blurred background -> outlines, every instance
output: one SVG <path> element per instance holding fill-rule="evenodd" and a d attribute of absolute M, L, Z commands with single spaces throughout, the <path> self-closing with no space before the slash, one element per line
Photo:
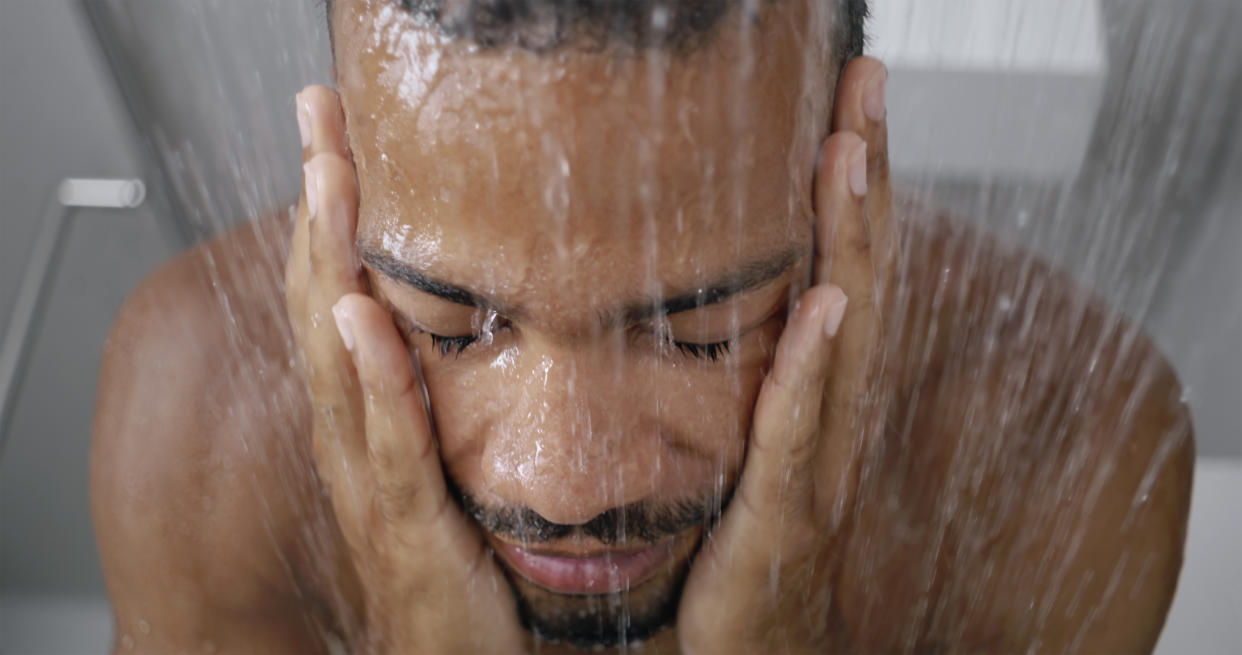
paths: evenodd
<path fill-rule="evenodd" d="M 235 221 L 278 210 L 297 195 L 299 155 L 292 95 L 307 83 L 329 83 L 329 57 L 321 4 L 315 0 L 0 0 L 0 331 L 5 329 L 0 373 L 0 653 L 94 653 L 108 650 L 111 626 L 88 513 L 86 467 L 101 343 L 126 294 L 161 261 Z M 1242 4 L 1236 0 L 875 0 L 872 52 L 890 64 L 893 165 L 903 189 L 1028 248 L 1068 271 L 1146 327 L 1170 358 L 1185 384 L 1195 423 L 1199 455 L 1186 564 L 1159 653 L 1242 653 L 1242 248 Z M 104 198 L 115 208 L 81 207 L 84 186 L 62 187 L 67 178 L 141 179 L 146 194 Z"/>

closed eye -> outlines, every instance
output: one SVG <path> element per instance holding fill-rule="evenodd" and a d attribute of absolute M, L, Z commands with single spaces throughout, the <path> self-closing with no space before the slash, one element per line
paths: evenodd
<path fill-rule="evenodd" d="M 672 344 L 682 354 L 701 359 L 708 360 L 715 362 L 720 358 L 729 353 L 732 344 L 732 340 L 706 344 L 700 344 L 677 341 L 673 341 Z"/>
<path fill-rule="evenodd" d="M 669 343 L 682 355 L 708 361 L 715 362 L 728 354 L 732 345 L 732 340 L 704 344 L 672 340 Z M 449 336 L 428 333 L 433 346 L 440 355 L 446 358 L 452 356 L 459 357 L 462 353 L 479 339 L 479 335 Z M 422 330 L 410 330 L 413 332 Z"/>
<path fill-rule="evenodd" d="M 458 356 L 468 347 L 480 338 L 475 335 L 469 335 L 457 337 L 450 337 L 428 333 L 431 339 L 433 345 L 443 357 L 447 357 L 451 354 Z"/>

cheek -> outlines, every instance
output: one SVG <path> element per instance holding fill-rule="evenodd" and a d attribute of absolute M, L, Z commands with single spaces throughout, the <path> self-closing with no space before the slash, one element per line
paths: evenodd
<path fill-rule="evenodd" d="M 486 445 L 486 437 L 504 418 L 510 385 L 505 383 L 488 365 L 456 360 L 450 355 L 447 359 L 431 348 L 420 348 L 420 358 L 442 461 L 447 472 L 456 484 L 463 488 L 472 489 L 480 487 L 480 460 Z"/>
<path fill-rule="evenodd" d="M 722 476 L 730 484 L 740 470 L 751 425 L 755 402 L 768 366 L 766 358 L 752 358 L 734 364 L 693 362 L 682 365 L 678 371 L 670 369 L 654 376 L 651 382 L 652 394 L 650 406 L 662 428 L 671 438 L 678 450 L 693 453 L 713 476 Z"/>

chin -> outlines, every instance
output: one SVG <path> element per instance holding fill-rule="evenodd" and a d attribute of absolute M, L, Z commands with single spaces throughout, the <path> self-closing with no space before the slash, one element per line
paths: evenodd
<path fill-rule="evenodd" d="M 701 539 L 702 529 L 695 529 L 670 540 L 667 557 L 652 571 L 640 580 L 613 586 L 618 588 L 597 593 L 555 590 L 534 581 L 499 550 L 497 558 L 516 593 L 522 625 L 540 641 L 570 645 L 581 650 L 622 647 L 646 641 L 674 625 L 683 587 Z"/>

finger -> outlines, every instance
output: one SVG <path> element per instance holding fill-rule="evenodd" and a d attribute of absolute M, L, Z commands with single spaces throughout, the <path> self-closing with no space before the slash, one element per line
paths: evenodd
<path fill-rule="evenodd" d="M 309 233 L 305 205 L 304 191 L 296 209 L 294 230 L 291 237 L 290 248 L 285 267 L 285 284 L 286 310 L 294 338 L 300 344 L 304 341 L 302 328 L 306 318 L 306 290 L 310 273 L 309 264 Z"/>
<path fill-rule="evenodd" d="M 321 153 L 306 165 L 307 219 L 309 270 L 306 292 L 306 316 L 304 320 L 302 350 L 306 358 L 308 380 L 316 415 L 316 439 L 332 439 L 332 449 L 317 443 L 318 448 L 337 457 L 334 461 L 323 462 L 329 474 L 348 482 L 350 487 L 365 490 L 370 476 L 367 458 L 362 409 L 353 365 L 332 319 L 332 308 L 343 295 L 363 290 L 354 250 L 354 233 L 356 226 L 357 195 L 352 166 L 337 153 Z"/>
<path fill-rule="evenodd" d="M 348 360 L 337 332 L 328 319 L 331 309 L 339 299 L 349 293 L 362 292 L 364 288 L 355 245 L 358 198 L 354 169 L 351 163 L 336 153 L 321 153 L 304 167 L 307 180 L 310 281 L 308 288 L 308 309 L 311 313 L 311 329 L 318 337 L 309 344 L 325 362 L 344 362 Z"/>
<path fill-rule="evenodd" d="M 887 69 L 879 60 L 869 57 L 857 57 L 846 66 L 839 80 L 833 122 L 833 132 L 852 132 L 860 136 L 868 145 L 868 179 L 870 188 L 865 207 L 865 212 L 870 224 L 874 255 L 878 255 L 878 271 L 885 274 L 892 270 L 899 249 L 898 236 L 892 223 L 892 200 L 891 177 L 888 143 L 886 92 L 888 77 Z"/>
<path fill-rule="evenodd" d="M 333 152 L 347 156 L 344 119 L 337 93 L 323 86 L 309 86 L 295 96 L 295 110 L 302 146 L 302 160 L 304 165 L 321 152 Z M 300 339 L 300 329 L 308 317 L 305 297 L 310 270 L 308 216 L 305 175 L 302 181 L 289 257 L 286 263 L 285 276 L 287 309 L 295 337 Z"/>
<path fill-rule="evenodd" d="M 828 375 L 830 346 L 845 313 L 848 299 L 839 287 L 820 284 L 804 293 L 778 344 L 772 370 L 764 380 L 756 405 L 748 454 L 739 489 L 744 507 L 749 508 L 753 520 L 763 523 L 797 520 L 814 510 L 815 454 L 818 447 L 823 390 Z"/>
<path fill-rule="evenodd" d="M 298 125 L 302 144 L 302 161 L 304 166 L 322 153 L 335 153 L 349 160 L 345 131 L 344 115 L 340 105 L 339 95 L 334 91 L 319 84 L 305 87 L 295 98 Z M 308 214 L 306 188 L 306 179 L 304 174 L 299 206 L 299 218 L 305 218 Z"/>
<path fill-rule="evenodd" d="M 424 388 L 412 357 L 388 313 L 366 295 L 354 293 L 344 297 L 333 308 L 335 320 L 358 374 L 364 398 L 367 450 L 375 482 L 379 509 L 386 518 L 425 529 L 428 522 L 438 516 L 449 501 L 438 454 L 428 418 Z"/>
<path fill-rule="evenodd" d="M 349 534 L 363 535 L 373 483 L 366 450 L 362 408 L 357 393 L 356 374 L 331 319 L 331 307 L 343 295 L 361 288 L 353 245 L 356 226 L 357 192 L 353 169 L 344 150 L 343 122 L 335 93 L 322 87 L 307 88 L 298 100 L 312 133 L 303 154 L 311 158 L 303 168 L 303 194 L 295 235 L 294 256 L 301 258 L 287 265 L 287 277 L 293 280 L 290 293 L 298 294 L 301 308 L 298 329 L 315 416 L 314 449 L 317 466 L 331 494 L 339 522 Z"/>
<path fill-rule="evenodd" d="M 822 426 L 815 463 L 816 507 L 832 511 L 820 517 L 830 519 L 830 528 L 839 522 L 850 499 L 855 467 L 857 439 L 861 436 L 856 399 L 864 395 L 875 346 L 879 343 L 879 322 L 875 313 L 877 272 L 864 204 L 867 196 L 875 192 L 869 185 L 866 153 L 870 150 L 857 134 L 839 131 L 827 140 L 821 158 L 821 168 L 816 177 L 816 280 L 822 284 L 829 282 L 840 287 L 849 300 L 850 309 L 843 319 L 833 343 L 833 372 L 824 385 L 825 401 L 818 422 Z"/>
<path fill-rule="evenodd" d="M 312 217 L 321 214 L 320 205 L 334 207 L 320 198 L 320 191 L 332 192 L 332 185 L 321 184 L 317 168 L 304 166 L 322 154 L 344 156 L 344 123 L 336 93 L 323 87 L 308 87 L 295 98 L 296 117 L 302 143 L 303 177 L 285 276 L 286 308 L 314 408 L 312 451 L 316 465 L 316 472 L 329 493 L 337 520 L 351 545 L 356 548 L 364 548 L 367 500 L 371 497 L 371 478 L 365 452 L 356 400 L 349 394 L 352 365 L 330 345 L 339 337 L 324 333 L 325 313 L 322 299 L 311 299 L 317 289 L 312 283 Z"/>
<path fill-rule="evenodd" d="M 868 148 L 866 143 L 855 133 L 836 132 L 826 140 L 822 149 L 814 186 L 815 224 L 814 284 L 833 282 L 843 286 L 847 295 L 854 298 L 871 286 L 870 231 L 867 227 L 864 204 L 869 188 L 866 164 Z"/>
<path fill-rule="evenodd" d="M 339 95 L 331 89 L 320 85 L 313 85 L 305 88 L 296 96 L 298 126 L 302 142 L 303 154 L 303 162 L 309 161 L 319 154 L 325 152 L 332 152 L 344 156 L 348 156 L 344 115 L 341 107 Z"/>

